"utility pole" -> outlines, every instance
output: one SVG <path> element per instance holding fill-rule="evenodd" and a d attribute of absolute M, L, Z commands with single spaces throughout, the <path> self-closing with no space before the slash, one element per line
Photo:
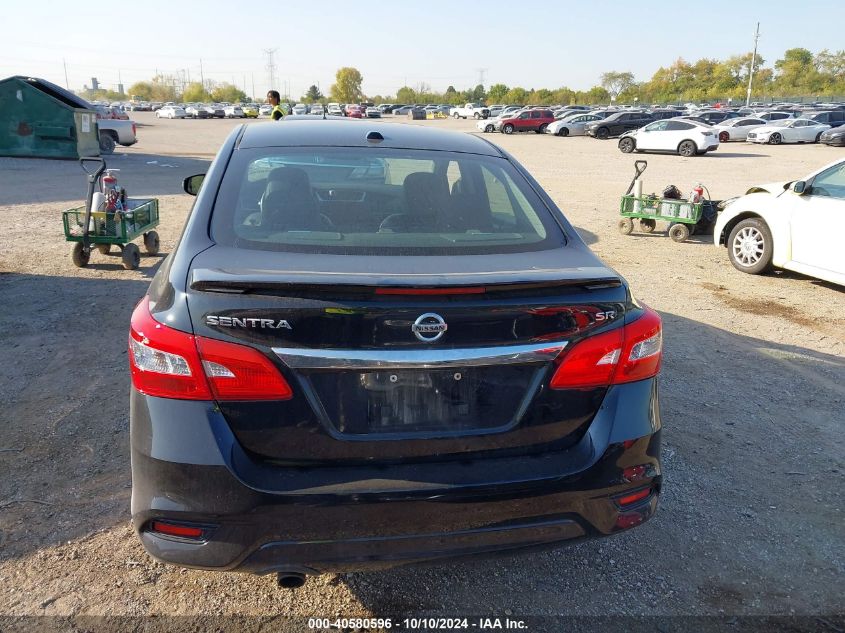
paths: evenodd
<path fill-rule="evenodd" d="M 488 69 L 486 68 L 480 68 L 476 69 L 479 74 L 478 79 L 478 85 L 484 85 L 484 77 Z"/>
<path fill-rule="evenodd" d="M 66 63 L 64 58 L 63 57 L 64 75 L 65 73 L 66 87 L 69 91 L 70 90 L 69 85 Z"/>
<path fill-rule="evenodd" d="M 274 56 L 278 49 L 274 48 L 275 49 L 264 49 L 264 52 L 267 57 L 266 69 L 268 73 L 269 89 L 276 89 L 276 65 L 274 60 Z"/>
<path fill-rule="evenodd" d="M 755 42 L 752 57 L 750 68 L 748 85 L 747 92 L 746 107 L 750 106 L 750 102 L 752 89 L 752 83 L 755 63 L 756 61 L 756 52 L 758 43 L 759 35 L 760 37 L 759 30 L 760 23 L 758 21 L 754 41 Z"/>
<path fill-rule="evenodd" d="M 254 73 L 251 74 L 252 90 L 252 98 L 254 102 L 256 99 L 255 85 L 254 78 Z"/>
<path fill-rule="evenodd" d="M 202 59 L 200 59 L 200 69 L 201 83 L 203 90 L 205 90 L 204 75 L 203 68 Z"/>

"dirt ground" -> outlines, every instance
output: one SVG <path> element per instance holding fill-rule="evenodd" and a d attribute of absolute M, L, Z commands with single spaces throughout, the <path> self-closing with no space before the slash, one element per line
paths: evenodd
<path fill-rule="evenodd" d="M 129 526 L 128 388 L 126 336 L 130 312 L 179 235 L 193 199 L 181 192 L 181 178 L 204 170 L 235 121 L 159 121 L 148 113 L 135 113 L 140 141 L 134 148 L 119 148 L 109 162 L 132 197 L 158 196 L 162 211 L 162 256 L 143 256 L 140 270 L 124 271 L 117 256 L 94 253 L 87 269 L 74 268 L 62 231 L 61 210 L 82 204 L 86 184 L 75 162 L 0 158 L 0 428 L 0 615 L 283 615 L 334 616 L 439 614 L 444 615 L 843 615 L 845 571 L 845 451 L 845 289 L 788 272 L 756 277 L 738 273 L 707 235 L 674 244 L 659 225 L 657 233 L 622 236 L 617 230 L 618 200 L 633 176 L 633 158 L 618 151 L 614 141 L 534 135 L 486 136 L 515 155 L 545 187 L 595 251 L 628 279 L 637 297 L 660 311 L 664 318 L 665 360 L 661 382 L 665 486 L 657 516 L 644 526 L 617 537 L 529 555 L 379 573 L 318 577 L 296 592 L 277 590 L 272 578 L 200 572 L 156 563 L 145 554 Z M 704 183 L 716 200 L 741 193 L 750 185 L 797 178 L 843 155 L 842 150 L 819 146 L 758 146 L 727 144 L 706 157 L 646 156 L 645 192 Z M 473 121 L 420 122 L 427 126 L 474 132 Z"/>

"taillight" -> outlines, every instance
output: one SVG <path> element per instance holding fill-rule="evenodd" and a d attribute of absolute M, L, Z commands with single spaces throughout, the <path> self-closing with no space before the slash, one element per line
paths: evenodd
<path fill-rule="evenodd" d="M 292 390 L 274 365 L 256 349 L 245 346 L 202 337 L 196 337 L 196 342 L 205 372 L 216 400 L 228 401 L 241 400 L 285 400 L 292 398 Z"/>
<path fill-rule="evenodd" d="M 195 336 L 169 327 L 155 320 L 149 310 L 149 301 L 146 296 L 133 311 L 129 340 L 129 358 L 133 385 L 139 392 L 158 397 L 191 400 L 284 400 L 292 397 L 292 390 L 273 364 L 257 350 L 246 346 Z"/>
<path fill-rule="evenodd" d="M 586 338 L 565 352 L 549 386 L 555 389 L 594 387 L 637 381 L 655 376 L 659 372 L 662 355 L 662 332 L 661 319 L 656 312 L 646 307 L 639 318 L 623 327 Z"/>

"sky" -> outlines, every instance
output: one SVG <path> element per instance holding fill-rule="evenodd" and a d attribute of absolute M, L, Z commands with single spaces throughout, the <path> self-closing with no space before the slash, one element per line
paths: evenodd
<path fill-rule="evenodd" d="M 632 71 L 638 81 L 648 80 L 658 68 L 680 57 L 692 62 L 704 57 L 721 59 L 751 51 L 756 23 L 760 22 L 759 52 L 770 67 L 788 48 L 803 47 L 815 52 L 842 49 L 841 19 L 828 19 L 841 0 L 768 1 L 604 1 L 599 10 L 590 2 L 423 1 L 339 2 L 290 0 L 265 2 L 202 0 L 198 2 L 147 0 L 90 3 L 48 0 L 30 2 L 0 0 L 0 14 L 6 18 L 0 45 L 0 79 L 13 75 L 36 76 L 78 91 L 96 76 L 102 88 L 115 89 L 121 80 L 127 90 L 135 81 L 151 79 L 157 72 L 231 83 L 260 98 L 270 88 L 266 50 L 275 50 L 275 88 L 297 99 L 314 83 L 327 95 L 338 67 L 356 66 L 364 77 L 363 90 L 368 96 L 393 94 L 404 85 L 416 87 L 422 82 L 438 92 L 453 84 L 458 90 L 497 83 L 530 89 L 567 87 L 582 91 L 598 84 L 603 71 Z"/>

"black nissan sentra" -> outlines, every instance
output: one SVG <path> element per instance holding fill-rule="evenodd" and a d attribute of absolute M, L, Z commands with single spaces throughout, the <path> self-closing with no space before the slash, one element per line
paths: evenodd
<path fill-rule="evenodd" d="M 294 121 L 238 127 L 226 140 L 206 175 L 185 179 L 185 190 L 198 196 L 181 238 L 132 315 L 130 332 L 132 493 L 133 522 L 146 549 L 159 560 L 205 569 L 279 574 L 281 586 L 300 586 L 307 574 L 368 569 L 545 546 L 628 530 L 654 515 L 661 484 L 657 373 L 661 363 L 661 322 L 657 313 L 636 301 L 624 279 L 594 256 L 544 190 L 510 155 L 480 137 L 409 125 L 362 121 Z"/>

